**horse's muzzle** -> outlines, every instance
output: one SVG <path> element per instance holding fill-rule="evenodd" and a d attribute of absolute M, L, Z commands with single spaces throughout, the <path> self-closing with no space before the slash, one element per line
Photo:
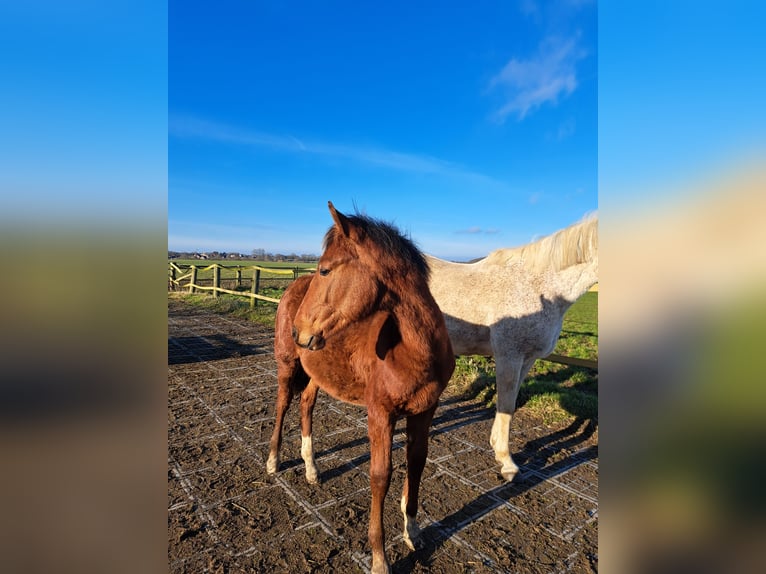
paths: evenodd
<path fill-rule="evenodd" d="M 301 336 L 297 329 L 293 326 L 292 335 L 294 341 L 299 347 L 313 351 L 322 349 L 325 345 L 325 340 L 323 336 L 318 334 L 313 334 L 309 335 L 308 339 L 303 341 L 301 340 Z"/>

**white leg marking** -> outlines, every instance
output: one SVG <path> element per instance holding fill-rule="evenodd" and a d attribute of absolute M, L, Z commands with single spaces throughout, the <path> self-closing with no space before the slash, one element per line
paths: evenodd
<path fill-rule="evenodd" d="M 403 539 L 406 545 L 413 551 L 422 547 L 422 542 L 420 538 L 421 530 L 416 522 L 416 518 L 407 514 L 406 509 L 407 501 L 404 494 L 401 499 L 401 505 L 400 505 L 404 518 L 404 524 Z"/>
<path fill-rule="evenodd" d="M 270 453 L 268 458 L 266 467 L 268 474 L 276 474 L 279 464 L 279 456 L 274 453 Z"/>
<path fill-rule="evenodd" d="M 373 554 L 372 561 L 371 574 L 391 574 L 391 569 L 384 556 L 382 559 L 378 557 Z"/>
<path fill-rule="evenodd" d="M 493 448 L 495 452 L 495 458 L 501 465 L 501 474 L 507 481 L 512 481 L 520 469 L 513 461 L 509 452 L 509 438 L 510 426 L 512 415 L 505 413 L 497 412 L 495 418 L 492 429 L 490 439 L 490 444 Z"/>
<path fill-rule="evenodd" d="M 311 436 L 301 436 L 301 455 L 305 463 L 306 479 L 308 483 L 315 484 L 318 482 L 318 470 L 315 463 L 313 445 Z"/>

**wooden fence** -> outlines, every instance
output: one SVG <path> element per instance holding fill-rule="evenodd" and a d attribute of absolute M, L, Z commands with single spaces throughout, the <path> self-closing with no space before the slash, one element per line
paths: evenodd
<path fill-rule="evenodd" d="M 264 295 L 260 292 L 263 279 L 276 279 L 283 277 L 289 282 L 295 280 L 302 274 L 314 272 L 315 268 L 272 268 L 255 265 L 249 266 L 227 266 L 214 263 L 206 266 L 188 265 L 178 265 L 171 261 L 168 265 L 168 290 L 186 290 L 190 293 L 200 292 L 211 292 L 216 297 L 221 293 L 250 298 L 250 304 L 251 308 L 255 306 L 258 300 L 278 303 L 279 299 Z M 224 279 L 238 288 L 242 287 L 244 282 L 250 281 L 250 290 L 228 289 L 221 286 Z M 201 274 L 212 270 L 212 279 L 209 285 L 202 284 Z M 252 277 L 243 278 L 243 273 L 249 273 Z M 224 273 L 230 277 L 224 278 Z"/>
<path fill-rule="evenodd" d="M 584 367 L 595 370 L 598 370 L 598 360 L 570 357 L 552 353 L 541 359 L 542 360 L 573 366 Z"/>
<path fill-rule="evenodd" d="M 186 289 L 190 294 L 198 291 L 210 292 L 217 297 L 219 293 L 223 293 L 250 298 L 250 307 L 254 308 L 258 300 L 279 303 L 279 299 L 260 294 L 262 274 L 271 276 L 284 277 L 289 282 L 298 278 L 300 274 L 315 272 L 315 268 L 273 268 L 254 265 L 250 266 L 226 266 L 215 263 L 203 267 L 195 265 L 177 265 L 171 260 L 168 271 L 168 285 L 170 290 L 179 290 Z M 598 370 L 598 360 L 569 357 L 553 353 L 541 359 L 557 363 Z M 234 290 L 222 287 L 222 271 L 226 271 L 230 276 L 226 280 L 230 282 L 234 282 L 236 287 L 241 287 L 243 283 L 243 272 L 248 272 L 252 274 L 250 279 L 250 291 Z M 211 285 L 202 285 L 199 278 L 200 273 L 212 271 L 212 280 Z"/>

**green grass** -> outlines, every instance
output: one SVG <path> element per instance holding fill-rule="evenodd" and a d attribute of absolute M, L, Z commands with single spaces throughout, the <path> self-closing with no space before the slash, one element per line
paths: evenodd
<path fill-rule="evenodd" d="M 537 360 L 521 386 L 517 400 L 517 408 L 524 408 L 543 420 L 546 424 L 577 419 L 598 419 L 598 372 L 591 369 L 560 364 L 542 360 Z M 587 292 L 568 311 L 564 319 L 562 331 L 554 352 L 562 355 L 590 359 L 598 359 L 598 292 Z M 478 399 L 489 406 L 496 405 L 495 358 L 479 356 L 460 356 L 448 390 L 459 395 Z"/>
<path fill-rule="evenodd" d="M 565 356 L 589 359 L 597 359 L 598 355 L 598 292 L 587 292 L 571 306 L 565 315 L 561 332 L 554 353 Z"/>
<path fill-rule="evenodd" d="M 196 307 L 202 308 L 219 314 L 240 317 L 274 329 L 277 304 L 259 300 L 255 307 L 251 310 L 249 299 L 232 295 L 222 294 L 217 297 L 207 294 L 192 294 L 181 292 L 170 292 L 167 297 L 181 300 Z M 271 297 L 280 298 L 285 289 L 262 289 L 261 294 Z"/>

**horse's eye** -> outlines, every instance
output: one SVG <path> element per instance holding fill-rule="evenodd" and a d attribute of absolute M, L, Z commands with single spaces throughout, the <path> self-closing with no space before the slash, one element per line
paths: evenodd
<path fill-rule="evenodd" d="M 319 270 L 319 274 L 322 276 L 327 276 L 330 272 L 331 271 L 327 268 L 320 268 Z"/>

